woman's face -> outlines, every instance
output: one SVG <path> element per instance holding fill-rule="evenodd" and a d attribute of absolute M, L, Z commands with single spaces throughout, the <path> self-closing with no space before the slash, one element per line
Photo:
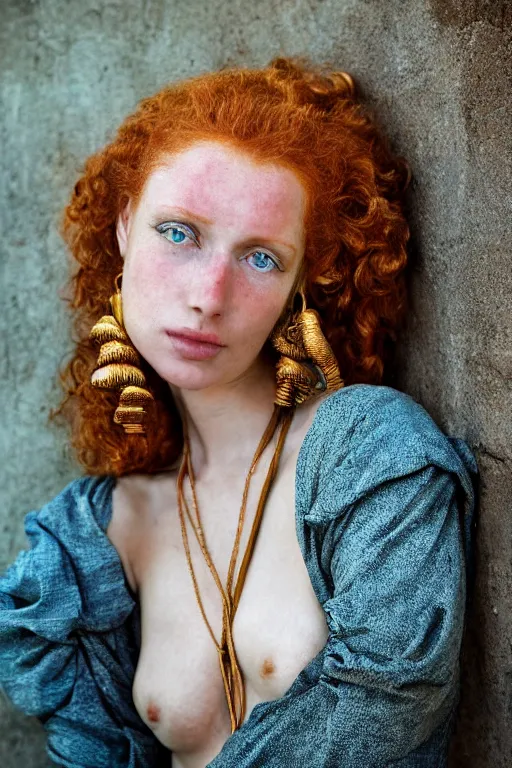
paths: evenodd
<path fill-rule="evenodd" d="M 214 141 L 205 141 L 165 160 L 148 178 L 136 209 L 128 205 L 118 219 L 117 236 L 124 263 L 122 292 L 125 327 L 135 347 L 164 380 L 182 389 L 201 389 L 235 381 L 252 369 L 289 296 L 304 253 L 303 217 L 306 199 L 303 185 L 291 170 L 275 164 L 257 164 L 247 155 Z M 187 336 L 208 335 L 214 344 L 183 338 Z"/>

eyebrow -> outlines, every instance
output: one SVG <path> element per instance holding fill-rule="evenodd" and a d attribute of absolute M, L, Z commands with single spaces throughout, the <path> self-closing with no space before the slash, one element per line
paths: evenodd
<path fill-rule="evenodd" d="M 159 211 L 159 215 L 170 216 L 175 211 L 187 218 L 198 221 L 206 225 L 210 226 L 214 223 L 206 218 L 179 206 L 170 206 Z M 256 241 L 268 247 L 275 245 L 280 246 L 289 250 L 296 256 L 297 251 L 295 246 L 291 244 L 277 240 L 266 238 L 259 236 L 255 236 L 253 237 L 249 237 L 242 241 L 241 245 L 247 245 Z"/>

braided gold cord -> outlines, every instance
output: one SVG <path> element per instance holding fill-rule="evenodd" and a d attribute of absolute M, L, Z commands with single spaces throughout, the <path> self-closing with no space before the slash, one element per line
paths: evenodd
<path fill-rule="evenodd" d="M 235 539 L 229 566 L 225 590 L 207 548 L 198 505 L 187 430 L 184 425 L 184 448 L 182 461 L 177 475 L 177 494 L 182 536 L 188 564 L 196 597 L 203 618 L 217 650 L 230 717 L 232 733 L 239 728 L 245 718 L 245 692 L 243 678 L 237 658 L 232 635 L 232 626 L 261 521 L 263 511 L 269 491 L 277 470 L 286 435 L 293 417 L 293 410 L 284 412 L 275 405 L 272 416 L 257 448 L 246 478 Z M 223 609 L 221 642 L 217 642 L 203 606 L 191 558 L 185 519 L 185 512 L 194 531 L 198 543 L 222 597 Z M 262 454 L 272 438 L 280 422 L 281 427 L 276 447 L 266 476 L 245 554 L 239 571 L 234 596 L 232 592 L 232 586 L 243 526 L 249 490 L 250 482 Z M 193 520 L 184 492 L 183 483 L 188 473 L 196 522 Z"/>

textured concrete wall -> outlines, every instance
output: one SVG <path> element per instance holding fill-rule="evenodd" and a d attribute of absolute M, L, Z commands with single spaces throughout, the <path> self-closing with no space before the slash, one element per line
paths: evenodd
<path fill-rule="evenodd" d="M 353 72 L 390 133 L 396 148 L 409 158 L 414 174 L 410 197 L 414 257 L 410 273 L 413 301 L 408 331 L 401 345 L 398 384 L 421 402 L 448 433 L 466 438 L 477 453 L 482 474 L 477 556 L 478 579 L 464 656 L 464 683 L 460 722 L 452 752 L 452 768 L 512 766 L 512 737 L 509 729 L 512 711 L 511 528 L 512 464 L 512 347 L 510 241 L 511 126 L 507 99 L 510 80 L 511 4 L 505 0 L 408 0 L 269 0 L 232 2 L 193 0 L 1 0 L 0 51 L 1 62 L 0 125 L 2 146 L 0 198 L 2 302 L 0 352 L 4 374 L 3 405 L 0 570 L 24 544 L 22 516 L 51 497 L 76 474 L 62 434 L 46 424 L 49 409 L 58 399 L 54 373 L 69 346 L 66 311 L 56 298 L 66 271 L 66 257 L 57 234 L 58 217 L 84 157 L 103 143 L 138 100 L 170 80 L 230 63 L 264 65 L 276 54 L 304 53 Z M 1 704 L 0 763 L 4 768 L 45 766 L 44 735 L 39 725 Z"/>

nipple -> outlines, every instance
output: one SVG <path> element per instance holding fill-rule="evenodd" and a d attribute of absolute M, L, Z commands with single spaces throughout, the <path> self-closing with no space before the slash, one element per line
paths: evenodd
<path fill-rule="evenodd" d="M 150 703 L 147 708 L 147 714 L 149 722 L 154 723 L 158 723 L 160 720 L 160 710 L 158 706 L 154 703 Z"/>
<path fill-rule="evenodd" d="M 275 671 L 275 667 L 273 661 L 270 659 L 265 659 L 262 665 L 260 674 L 262 678 L 267 678 L 271 676 Z"/>

